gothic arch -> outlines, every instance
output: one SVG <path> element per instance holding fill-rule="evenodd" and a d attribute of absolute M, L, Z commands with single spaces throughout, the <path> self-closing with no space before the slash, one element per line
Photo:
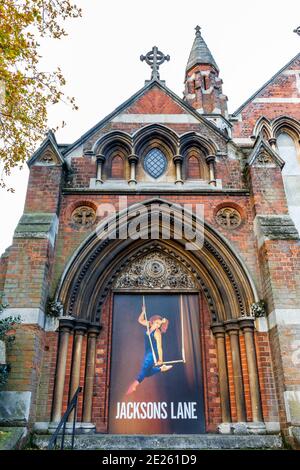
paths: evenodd
<path fill-rule="evenodd" d="M 210 307 L 212 324 L 251 315 L 251 305 L 258 300 L 254 285 L 243 262 L 226 240 L 211 227 L 194 215 L 190 214 L 193 228 L 198 224 L 203 228 L 204 238 L 203 247 L 199 241 L 190 242 L 194 250 L 185 250 L 185 244 L 191 241 L 181 234 L 179 229 L 182 223 L 182 207 L 160 199 L 153 199 L 143 202 L 146 211 L 142 216 L 134 213 L 141 206 L 135 205 L 128 208 L 133 217 L 127 217 L 126 211 L 122 211 L 118 214 L 116 225 L 112 224 L 112 220 L 107 220 L 100 224 L 97 228 L 82 244 L 77 250 L 66 267 L 56 294 L 56 299 L 63 303 L 66 314 L 98 323 L 101 315 L 101 307 L 116 277 L 129 260 L 136 256 L 143 250 L 159 249 L 168 253 L 168 255 L 181 260 L 196 278 L 199 285 L 199 290 L 203 291 Z M 141 238 L 136 240 L 128 239 L 115 239 L 111 237 L 115 230 L 119 232 L 127 228 L 131 222 L 138 219 L 141 223 Z M 148 211 L 151 207 L 152 214 L 160 220 L 158 228 L 158 240 L 148 239 L 150 228 Z M 171 208 L 171 240 L 162 239 L 163 232 L 167 228 L 166 217 L 170 215 Z"/>
<path fill-rule="evenodd" d="M 299 121 L 290 117 L 286 116 L 280 116 L 274 120 L 272 124 L 274 137 L 277 137 L 279 133 L 285 131 L 292 135 L 293 138 L 297 138 L 297 140 L 299 140 L 300 134 L 300 126 Z"/>
<path fill-rule="evenodd" d="M 133 138 L 134 153 L 139 156 L 145 146 L 149 140 L 156 139 L 161 141 L 164 145 L 168 147 L 174 155 L 178 153 L 178 149 L 179 139 L 177 133 L 171 129 L 163 125 L 159 124 L 151 124 L 143 127 L 134 133 Z"/>
<path fill-rule="evenodd" d="M 186 151 L 186 149 L 192 146 L 198 147 L 200 149 L 204 152 L 206 156 L 209 155 L 215 155 L 219 150 L 219 148 L 215 142 L 211 138 L 206 138 L 202 136 L 196 132 L 188 132 L 180 136 L 180 154 L 184 154 Z"/>
<path fill-rule="evenodd" d="M 117 130 L 109 132 L 103 136 L 100 137 L 94 144 L 92 149 L 95 154 L 100 154 L 104 155 L 108 152 L 114 147 L 119 146 L 123 148 L 128 154 L 132 153 L 132 140 L 130 135 L 122 131 Z"/>
<path fill-rule="evenodd" d="M 272 126 L 269 120 L 264 116 L 262 116 L 262 117 L 258 119 L 254 127 L 253 134 L 254 136 L 258 136 L 260 134 L 262 135 L 264 139 L 268 141 L 270 139 L 273 137 L 273 133 Z"/>

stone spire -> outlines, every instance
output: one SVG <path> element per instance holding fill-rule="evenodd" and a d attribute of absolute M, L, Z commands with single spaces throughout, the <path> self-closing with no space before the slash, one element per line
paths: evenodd
<path fill-rule="evenodd" d="M 197 25 L 195 29 L 196 33 L 193 45 L 190 54 L 186 68 L 186 73 L 193 67 L 198 64 L 207 64 L 211 65 L 215 68 L 218 73 L 219 69 L 208 47 L 201 34 L 201 28 Z"/>
<path fill-rule="evenodd" d="M 218 115 L 226 118 L 228 117 L 227 106 L 227 98 L 222 91 L 222 81 L 219 75 L 219 69 L 214 59 L 201 34 L 199 25 L 195 27 L 196 34 L 186 67 L 185 78 L 185 84 L 184 99 L 200 113 L 209 116 L 215 121 L 214 115 Z"/>

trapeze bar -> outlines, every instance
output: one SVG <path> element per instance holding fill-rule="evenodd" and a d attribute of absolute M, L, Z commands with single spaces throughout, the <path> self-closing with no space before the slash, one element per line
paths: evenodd
<path fill-rule="evenodd" d="M 161 365 L 171 364 L 178 363 L 185 363 L 186 361 L 182 359 L 180 360 L 167 361 L 160 363 L 162 364 L 158 364 Z M 158 365 L 157 363 L 154 365 Z"/>

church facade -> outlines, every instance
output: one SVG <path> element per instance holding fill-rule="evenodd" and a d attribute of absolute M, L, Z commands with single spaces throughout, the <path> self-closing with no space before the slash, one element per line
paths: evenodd
<path fill-rule="evenodd" d="M 31 429 L 46 432 L 56 427 L 78 387 L 82 387 L 77 410 L 77 429 L 82 433 L 133 434 L 281 434 L 293 447 L 298 445 L 300 422 L 300 53 L 296 56 L 233 113 L 229 115 L 218 66 L 197 27 L 185 74 L 185 89 L 183 99 L 172 92 L 160 78 L 159 66 L 170 58 L 155 48 L 141 59 L 151 66 L 151 77 L 139 91 L 72 144 L 59 144 L 52 131 L 28 162 L 30 174 L 24 212 L 16 228 L 12 244 L 2 256 L 0 268 L 0 293 L 3 304 L 9 304 L 0 316 L 21 315 L 21 324 L 16 326 L 16 337 L 7 359 L 11 367 L 8 383 L 0 393 L 0 422 L 27 426 Z"/>

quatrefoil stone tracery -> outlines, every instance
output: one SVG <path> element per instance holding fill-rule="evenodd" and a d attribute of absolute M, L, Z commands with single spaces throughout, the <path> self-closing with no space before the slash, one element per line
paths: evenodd
<path fill-rule="evenodd" d="M 73 222 L 74 223 L 78 226 L 82 227 L 86 227 L 91 225 L 95 222 L 96 218 L 96 214 L 94 209 L 88 206 L 80 206 L 74 210 L 71 217 Z"/>
<path fill-rule="evenodd" d="M 216 216 L 216 220 L 219 225 L 222 226 L 227 229 L 234 229 L 240 226 L 240 225 L 242 221 L 241 216 L 237 210 L 231 207 L 223 207 L 217 212 Z"/>

